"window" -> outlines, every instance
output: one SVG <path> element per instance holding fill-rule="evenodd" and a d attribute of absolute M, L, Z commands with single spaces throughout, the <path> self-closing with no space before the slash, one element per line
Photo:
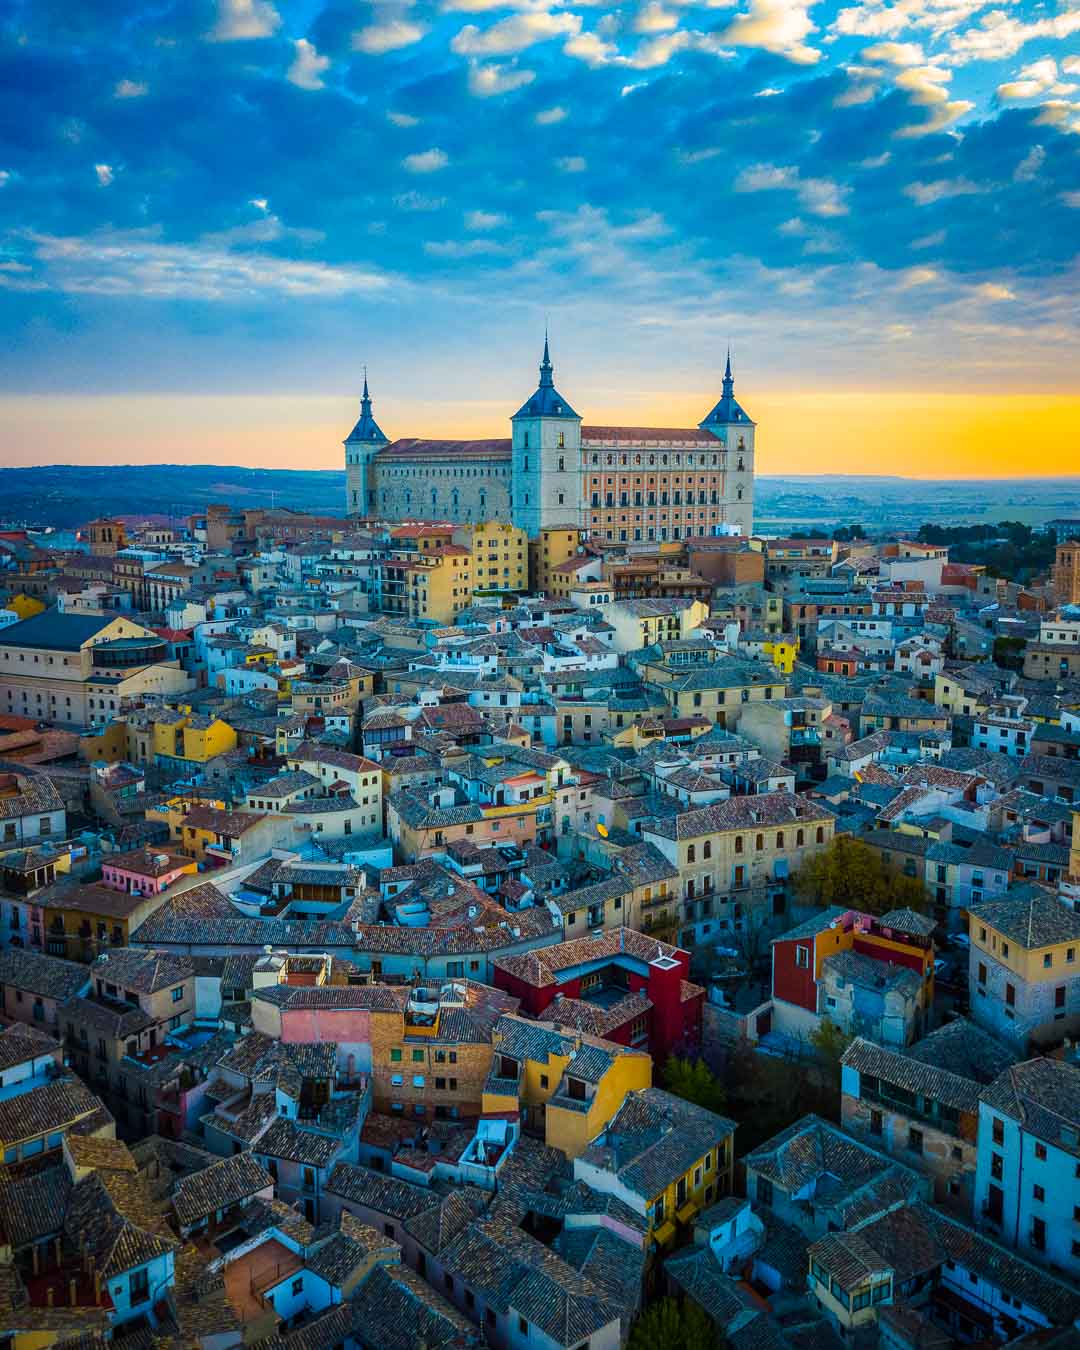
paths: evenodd
<path fill-rule="evenodd" d="M 1045 1144 L 1037 1141 L 1034 1146 L 1034 1156 L 1036 1160 L 1045 1161 L 1047 1157 L 1047 1150 Z"/>
<path fill-rule="evenodd" d="M 132 1273 L 129 1278 L 129 1293 L 130 1303 L 134 1305 L 146 1301 L 149 1297 L 149 1271 L 145 1267 Z"/>
<path fill-rule="evenodd" d="M 304 1285 L 303 1277 L 298 1277 L 292 1281 L 291 1289 L 294 1296 L 302 1294 Z"/>
<path fill-rule="evenodd" d="M 175 987 L 172 991 L 172 1001 L 175 1003 L 182 1001 L 184 994 L 184 989 L 182 985 Z"/>
<path fill-rule="evenodd" d="M 1044 1187 L 1038 1184 L 1034 1184 L 1032 1193 L 1034 1201 L 1041 1203 L 1045 1201 L 1045 1191 Z"/>
<path fill-rule="evenodd" d="M 756 1179 L 755 1195 L 756 1203 L 763 1206 L 771 1207 L 773 1199 L 773 1185 L 771 1181 L 759 1175 Z"/>
<path fill-rule="evenodd" d="M 393 1063 L 401 1062 L 402 1058 L 402 1049 L 390 1049 L 390 1061 Z"/>
<path fill-rule="evenodd" d="M 809 947 L 804 945 L 798 944 L 795 950 L 796 966 L 800 968 L 809 968 Z"/>
<path fill-rule="evenodd" d="M 1032 1223 L 1030 1239 L 1032 1247 L 1037 1250 L 1044 1250 L 1046 1245 L 1046 1225 L 1045 1220 L 1037 1217 L 1032 1219 Z"/>
<path fill-rule="evenodd" d="M 910 1128 L 908 1146 L 911 1151 L 919 1154 L 923 1153 L 923 1132 L 914 1128 Z"/>
<path fill-rule="evenodd" d="M 412 1061 L 415 1063 L 423 1063 L 425 1059 L 425 1053 L 423 1049 L 413 1049 L 412 1054 Z"/>

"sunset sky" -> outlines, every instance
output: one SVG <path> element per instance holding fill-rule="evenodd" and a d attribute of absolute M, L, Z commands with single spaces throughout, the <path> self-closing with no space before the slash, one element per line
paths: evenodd
<path fill-rule="evenodd" d="M 759 424 L 760 473 L 1080 474 L 1080 5 L 1063 0 L 906 0 L 575 3 L 571 0 L 303 1 L 246 0 L 0 0 L 0 463 L 186 461 L 338 468 L 367 364 L 379 422 L 388 435 L 507 435 L 509 415 L 532 389 L 547 322 L 559 387 L 587 421 L 694 425 L 717 399 L 726 345 L 732 345 L 739 399 Z"/>

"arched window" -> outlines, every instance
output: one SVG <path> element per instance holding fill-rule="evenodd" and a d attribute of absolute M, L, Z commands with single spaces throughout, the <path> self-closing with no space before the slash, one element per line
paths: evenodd
<path fill-rule="evenodd" d="M 742 835 L 735 837 L 735 853 L 741 853 L 744 851 L 744 843 Z"/>
<path fill-rule="evenodd" d="M 755 851 L 761 851 L 764 847 L 764 838 L 762 834 L 757 834 L 755 840 Z"/>
<path fill-rule="evenodd" d="M 689 844 L 687 850 L 687 861 L 692 864 L 695 860 L 695 845 Z"/>
<path fill-rule="evenodd" d="M 796 846 L 799 847 L 803 846 L 805 841 L 804 829 L 798 829 L 796 836 Z"/>
<path fill-rule="evenodd" d="M 784 832 L 778 831 L 776 837 L 776 847 L 781 850 L 784 846 Z"/>
<path fill-rule="evenodd" d="M 820 826 L 816 830 L 816 842 L 820 844 L 824 842 L 824 828 Z"/>
<path fill-rule="evenodd" d="M 703 858 L 708 860 L 711 856 L 711 841 L 706 840 L 703 845 Z"/>

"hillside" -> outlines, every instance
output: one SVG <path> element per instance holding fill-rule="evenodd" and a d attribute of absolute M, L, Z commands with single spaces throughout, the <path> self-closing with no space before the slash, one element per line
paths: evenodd
<path fill-rule="evenodd" d="M 108 466 L 54 465 L 31 468 L 0 468 L 0 507 L 5 523 L 71 529 L 102 513 L 139 518 L 178 518 L 204 509 L 212 501 L 240 506 L 283 506 L 325 514 L 342 514 L 344 471 L 257 469 L 233 466 L 163 464 Z M 1080 515 L 1080 479 L 960 480 L 919 480 L 880 476 L 760 476 L 756 480 L 755 525 L 765 532 L 861 523 L 872 533 L 883 529 L 916 530 L 922 523 L 969 524 L 1012 519 L 1034 524 L 1057 515 Z"/>

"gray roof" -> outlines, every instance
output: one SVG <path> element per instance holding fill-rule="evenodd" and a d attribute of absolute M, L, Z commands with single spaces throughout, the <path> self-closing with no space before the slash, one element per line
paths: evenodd
<path fill-rule="evenodd" d="M 1028 950 L 1035 950 L 1067 941 L 1080 940 L 1080 915 L 1051 893 L 1038 889 L 984 902 L 971 908 L 969 912 L 972 925 L 984 923 Z"/>
<path fill-rule="evenodd" d="M 994 1110 L 1019 1122 L 1026 1132 L 1080 1157 L 1080 1067 L 1062 1060 L 1037 1058 L 1008 1067 L 981 1095 L 981 1100 Z"/>
<path fill-rule="evenodd" d="M 0 646 L 38 648 L 44 650 L 75 651 L 114 620 L 110 616 L 63 613 L 53 608 L 0 630 Z"/>

